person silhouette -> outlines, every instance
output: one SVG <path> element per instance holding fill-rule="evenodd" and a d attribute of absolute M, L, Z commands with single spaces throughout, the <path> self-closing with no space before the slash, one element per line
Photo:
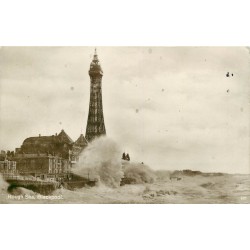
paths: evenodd
<path fill-rule="evenodd" d="M 122 155 L 122 159 L 125 160 L 126 160 L 126 156 L 125 151 Z"/>
<path fill-rule="evenodd" d="M 129 161 L 130 161 L 130 157 L 128 153 L 126 156 L 126 160 Z"/>

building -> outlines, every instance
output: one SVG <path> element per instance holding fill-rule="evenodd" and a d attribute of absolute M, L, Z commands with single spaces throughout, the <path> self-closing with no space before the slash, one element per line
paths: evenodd
<path fill-rule="evenodd" d="M 10 151 L 6 152 L 2 150 L 0 154 L 0 173 L 4 175 L 4 176 L 15 175 L 17 174 L 16 161 L 14 160 L 13 159 L 14 154 L 10 153 Z"/>
<path fill-rule="evenodd" d="M 1 160 L 0 163 L 0 173 L 7 174 L 16 174 L 17 172 L 16 165 L 16 161 L 13 161 L 5 159 L 6 160 Z"/>
<path fill-rule="evenodd" d="M 81 134 L 78 139 L 77 139 L 73 145 L 71 153 L 71 163 L 73 164 L 79 161 L 79 156 L 80 154 L 83 150 L 88 144 L 88 143 L 84 136 L 82 135 L 84 134 Z"/>
<path fill-rule="evenodd" d="M 63 129 L 58 135 L 46 136 L 30 137 L 24 140 L 24 141 L 20 148 L 16 148 L 16 150 L 14 158 L 17 164 L 16 167 L 18 172 L 22 175 L 38 177 L 42 179 L 58 179 L 62 178 L 69 177 L 71 170 L 72 164 L 76 163 L 79 159 L 79 155 L 82 151 L 87 145 L 87 141 L 82 134 L 75 142 L 68 136 Z"/>
<path fill-rule="evenodd" d="M 70 175 L 71 167 L 70 161 L 61 157 L 44 154 L 23 154 L 16 156 L 17 166 L 17 168 L 18 172 L 22 175 L 29 176 L 33 176 L 37 178 L 44 179 L 56 179 L 68 177 Z"/>
<path fill-rule="evenodd" d="M 106 135 L 106 131 L 104 121 L 103 111 L 102 98 L 102 80 L 103 72 L 95 49 L 95 53 L 92 61 L 90 65 L 89 75 L 90 77 L 90 97 L 89 110 L 87 123 L 86 132 L 85 136 L 88 142 L 89 142 L 98 137 L 102 135 Z"/>

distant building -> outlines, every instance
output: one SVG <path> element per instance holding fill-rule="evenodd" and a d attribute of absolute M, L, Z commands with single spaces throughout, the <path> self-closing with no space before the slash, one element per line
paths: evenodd
<path fill-rule="evenodd" d="M 7 160 L 0 161 L 0 173 L 4 173 L 9 174 L 7 173 L 15 174 L 17 169 L 16 168 L 16 161 L 12 161 L 5 159 Z"/>
<path fill-rule="evenodd" d="M 2 150 L 0 154 L 0 173 L 4 175 L 4 176 L 9 175 L 14 175 L 17 173 L 16 164 L 16 160 L 15 162 L 12 158 L 12 154 L 11 152 L 11 157 L 9 153 L 7 154 L 6 152 Z M 9 150 L 8 152 L 10 152 Z M 8 155 L 9 154 L 9 157 Z"/>

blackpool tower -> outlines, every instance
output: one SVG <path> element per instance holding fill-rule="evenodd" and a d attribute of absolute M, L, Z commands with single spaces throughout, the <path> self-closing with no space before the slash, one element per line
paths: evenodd
<path fill-rule="evenodd" d="M 89 109 L 88 118 L 85 137 L 87 140 L 89 142 L 98 137 L 104 135 L 106 135 L 103 112 L 102 99 L 102 80 L 103 72 L 99 62 L 99 61 L 95 48 L 95 51 L 93 59 L 90 65 L 89 75 L 90 77 L 90 96 Z"/>

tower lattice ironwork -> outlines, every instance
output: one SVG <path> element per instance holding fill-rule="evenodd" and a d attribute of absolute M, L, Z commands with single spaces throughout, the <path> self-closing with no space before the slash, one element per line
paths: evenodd
<path fill-rule="evenodd" d="M 90 65 L 89 75 L 90 77 L 90 96 L 89 111 L 85 137 L 89 142 L 96 138 L 97 137 L 104 135 L 106 135 L 106 131 L 104 121 L 103 111 L 102 98 L 102 80 L 103 72 L 97 55 L 96 48 L 95 51 L 93 59 Z"/>

